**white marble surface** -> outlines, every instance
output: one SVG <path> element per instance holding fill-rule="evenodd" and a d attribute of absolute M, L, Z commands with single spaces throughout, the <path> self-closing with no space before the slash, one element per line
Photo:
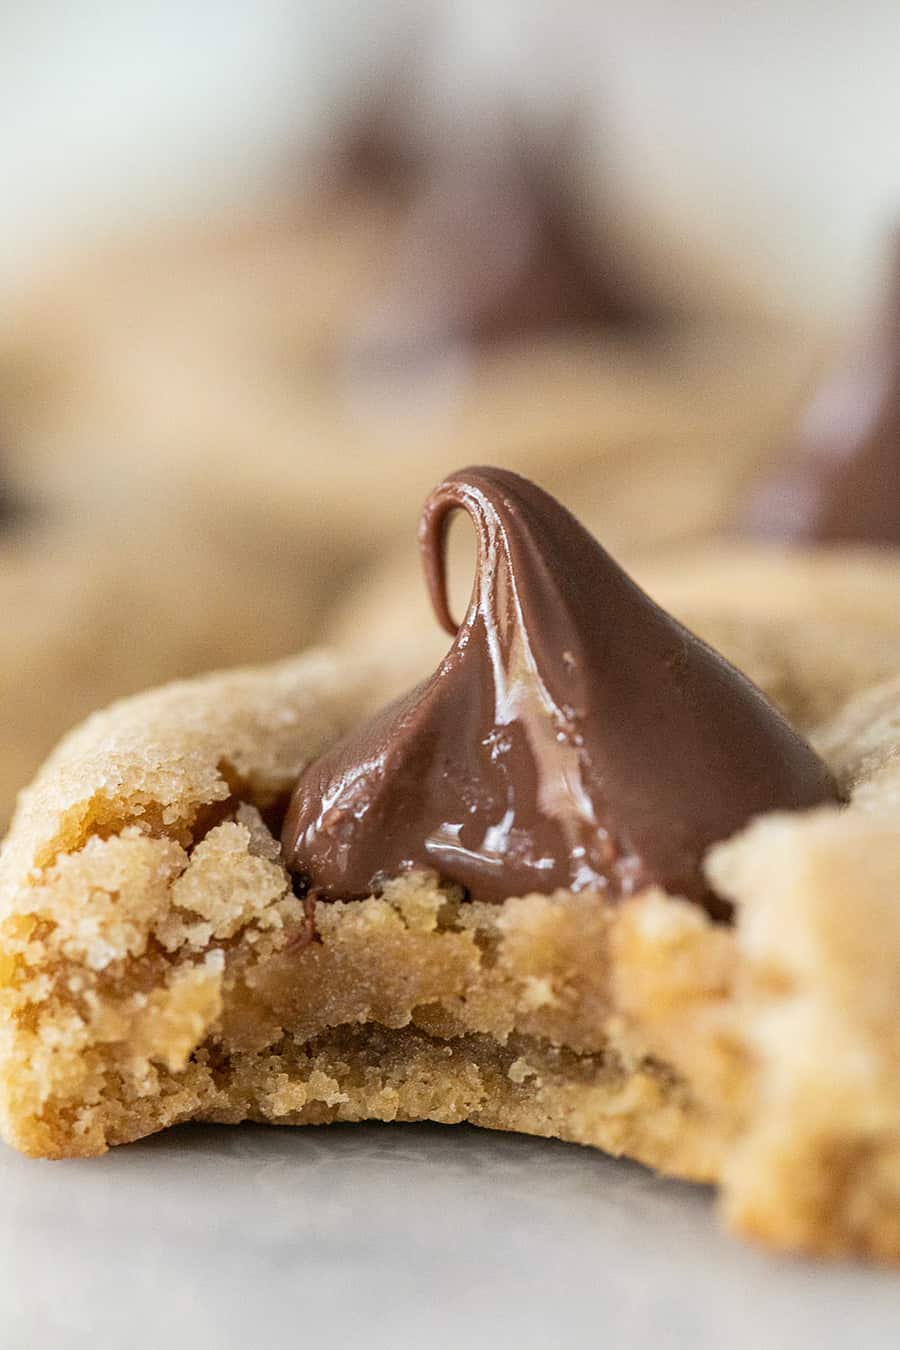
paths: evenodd
<path fill-rule="evenodd" d="M 92 1161 L 42 1164 L 0 1151 L 2 1248 L 0 1259 L 0 1343 L 5 1347 L 130 1348 L 306 1346 L 336 1350 L 441 1350 L 445 1347 L 579 1350 L 583 1347 L 780 1350 L 855 1346 L 869 1350 L 896 1344 L 900 1325 L 900 1273 L 768 1257 L 723 1238 L 714 1224 L 711 1195 L 576 1147 L 453 1127 L 350 1126 L 326 1129 L 184 1128 Z"/>

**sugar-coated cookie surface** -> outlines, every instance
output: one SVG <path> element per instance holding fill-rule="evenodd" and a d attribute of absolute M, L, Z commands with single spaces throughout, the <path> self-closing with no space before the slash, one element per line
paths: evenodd
<path fill-rule="evenodd" d="M 3 751 L 0 761 L 0 837 L 8 825 L 18 790 L 25 786 L 60 736 L 95 708 L 158 683 L 226 665 L 276 659 L 301 646 L 314 625 L 317 601 L 324 587 L 321 568 L 299 548 L 259 549 L 234 529 L 204 530 L 195 516 L 191 529 L 181 528 L 159 502 L 149 502 L 141 510 L 98 507 L 102 530 L 78 520 L 68 523 L 38 510 L 0 535 L 0 603 L 5 620 L 0 638 L 0 701 Z"/>
<path fill-rule="evenodd" d="M 183 1120 L 314 1122 L 364 1119 L 461 1121 L 558 1137 L 629 1155 L 673 1175 L 720 1182 L 725 1216 L 737 1229 L 782 1246 L 900 1258 L 900 934 L 897 790 L 900 785 L 900 683 L 870 688 L 866 663 L 841 681 L 840 707 L 807 727 L 852 800 L 847 807 L 762 818 L 712 849 L 705 864 L 714 886 L 737 905 L 734 928 L 714 923 L 694 906 L 657 890 L 611 905 L 591 893 L 523 897 L 495 905 L 462 902 L 459 893 L 422 874 L 389 883 L 378 897 L 316 907 L 315 932 L 282 864 L 277 835 L 286 795 L 302 766 L 370 708 L 379 681 L 347 656 L 311 655 L 274 666 L 206 677 L 133 698 L 95 716 L 64 740 L 23 798 L 0 862 L 0 1117 L 6 1138 L 28 1154 L 85 1156 Z M 777 667 L 776 693 L 787 708 L 814 709 L 830 681 L 834 629 L 819 630 L 818 662 Z M 776 646 L 775 630 L 747 617 L 743 623 L 747 653 Z M 771 690 L 771 670 L 751 656 L 748 673 Z"/>

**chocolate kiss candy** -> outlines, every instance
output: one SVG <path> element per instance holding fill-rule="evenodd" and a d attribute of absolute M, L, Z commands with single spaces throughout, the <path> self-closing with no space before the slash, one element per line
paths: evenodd
<path fill-rule="evenodd" d="M 487 343 L 550 330 L 645 323 L 650 315 L 610 243 L 605 247 L 590 235 L 571 200 L 564 159 L 571 129 L 562 130 L 559 145 L 542 151 L 524 143 L 513 125 L 492 142 L 414 148 L 396 124 L 375 122 L 367 135 L 351 140 L 345 158 L 349 181 L 386 186 L 403 203 L 400 236 L 358 354 L 367 359 L 393 359 L 405 353 L 411 361 L 456 344 Z"/>
<path fill-rule="evenodd" d="M 769 476 L 755 489 L 738 522 L 744 531 L 775 539 L 900 545 L 900 237 L 898 233 L 892 292 L 882 324 L 821 387 L 806 411 L 794 443 Z"/>
<path fill-rule="evenodd" d="M 627 324 L 643 317 L 610 255 L 601 257 L 574 217 L 551 167 L 529 164 L 522 148 L 510 150 L 496 162 L 449 164 L 432 173 L 410 205 L 391 302 L 414 313 L 424 297 L 430 311 L 419 316 L 425 339 L 488 342 L 549 330 Z"/>
<path fill-rule="evenodd" d="M 473 467 L 449 476 L 426 502 L 420 533 L 427 579 L 437 618 L 456 638 L 435 674 L 335 745 L 305 771 L 296 787 L 284 826 L 283 845 L 288 865 L 320 898 L 356 898 L 411 866 L 430 868 L 465 887 L 472 899 L 495 901 L 532 892 L 593 888 L 617 898 L 654 883 L 701 902 L 714 914 L 727 915 L 727 906 L 709 893 L 700 868 L 705 849 L 763 811 L 800 809 L 835 800 L 835 785 L 818 757 L 748 680 L 660 609 L 635 585 L 572 515 L 544 491 L 510 471 Z M 477 564 L 472 599 L 458 630 L 448 611 L 444 557 L 446 526 L 455 508 L 467 510 L 477 531 Z"/>

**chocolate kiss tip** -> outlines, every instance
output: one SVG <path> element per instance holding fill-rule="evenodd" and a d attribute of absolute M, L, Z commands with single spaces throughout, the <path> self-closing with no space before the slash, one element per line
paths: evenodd
<path fill-rule="evenodd" d="M 709 892 L 701 870 L 704 851 L 763 811 L 806 809 L 838 798 L 830 774 L 814 752 L 749 681 L 652 602 L 564 507 L 535 485 L 508 470 L 475 466 L 450 475 L 428 496 L 419 530 L 426 578 L 438 620 L 455 638 L 437 673 L 341 740 L 302 774 L 283 826 L 287 864 L 324 899 L 361 898 L 384 879 L 421 866 L 463 886 L 472 899 L 497 902 L 525 893 L 594 889 L 616 899 L 655 883 L 696 901 L 721 918 L 729 907 Z M 445 569 L 446 529 L 456 508 L 470 515 L 477 536 L 477 561 L 471 601 L 458 628 L 448 609 Z"/>

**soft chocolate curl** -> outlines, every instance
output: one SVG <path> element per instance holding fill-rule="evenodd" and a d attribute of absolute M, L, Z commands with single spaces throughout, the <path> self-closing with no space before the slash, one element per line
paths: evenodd
<path fill-rule="evenodd" d="M 448 529 L 452 513 L 463 504 L 459 494 L 451 489 L 442 495 L 438 489 L 430 496 L 425 506 L 419 528 L 419 539 L 428 592 L 438 623 L 451 636 L 456 636 L 459 626 L 452 617 L 449 608 L 446 571 L 446 545 Z"/>
<path fill-rule="evenodd" d="M 748 680 L 653 603 L 564 507 L 535 485 L 507 470 L 477 466 L 451 475 L 436 488 L 425 505 L 420 534 L 426 577 L 437 618 L 455 640 L 435 674 L 345 738 L 304 771 L 285 820 L 283 843 L 288 865 L 325 900 L 365 896 L 385 878 L 422 866 L 462 885 L 473 899 L 496 901 L 533 892 L 594 889 L 616 899 L 657 883 L 723 917 L 729 910 L 707 887 L 701 865 L 706 849 L 764 811 L 801 809 L 837 799 L 831 776 L 812 750 Z M 476 527 L 477 557 L 472 598 L 458 628 L 448 608 L 444 555 L 448 519 L 455 509 L 465 509 Z"/>

